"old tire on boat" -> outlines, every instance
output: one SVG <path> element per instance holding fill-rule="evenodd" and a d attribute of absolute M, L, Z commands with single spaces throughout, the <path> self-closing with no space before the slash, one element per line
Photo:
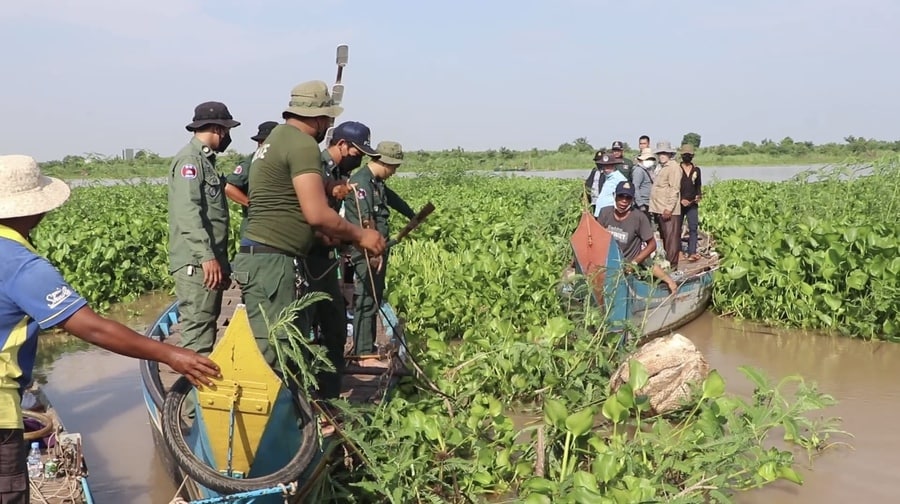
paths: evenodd
<path fill-rule="evenodd" d="M 193 386 L 183 375 L 173 385 L 165 397 L 161 414 L 161 425 L 165 444 L 181 470 L 200 485 L 224 495 L 275 487 L 282 483 L 286 485 L 299 480 L 308 467 L 316 451 L 316 442 L 317 430 L 310 402 L 298 392 L 295 396 L 297 406 L 308 419 L 301 432 L 301 447 L 291 460 L 283 467 L 277 471 L 260 477 L 239 479 L 226 476 L 218 472 L 196 456 L 187 445 L 181 430 L 180 405 Z"/>

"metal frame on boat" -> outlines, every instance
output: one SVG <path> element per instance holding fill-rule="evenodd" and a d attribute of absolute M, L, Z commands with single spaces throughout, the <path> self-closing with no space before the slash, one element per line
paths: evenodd
<path fill-rule="evenodd" d="M 621 252 L 611 235 L 589 212 L 583 212 L 578 226 L 570 239 L 575 255 L 575 269 L 569 268 L 563 275 L 562 287 L 564 296 L 570 299 L 579 300 L 578 292 L 590 297 L 593 305 L 604 311 L 609 329 L 631 333 L 637 328 L 636 336 L 645 339 L 664 335 L 688 323 L 704 312 L 711 300 L 714 272 L 718 267 L 718 256 L 709 244 L 703 258 L 696 263 L 685 263 L 674 277 L 678 286 L 675 293 L 670 292 L 655 281 L 647 281 L 635 275 L 625 274 Z"/>

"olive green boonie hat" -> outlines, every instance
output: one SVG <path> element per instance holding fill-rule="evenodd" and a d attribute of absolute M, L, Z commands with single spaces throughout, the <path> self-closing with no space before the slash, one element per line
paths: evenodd
<path fill-rule="evenodd" d="M 376 159 L 385 164 L 398 166 L 402 164 L 404 155 L 401 144 L 393 141 L 381 141 L 376 148 L 376 153 L 380 156 Z"/>
<path fill-rule="evenodd" d="M 327 84 L 323 81 L 318 80 L 301 83 L 295 86 L 291 92 L 291 97 L 288 106 L 284 112 L 302 117 L 314 117 L 325 116 L 334 118 L 340 115 L 343 111 L 342 107 L 334 104 L 333 100 L 329 93 Z"/>

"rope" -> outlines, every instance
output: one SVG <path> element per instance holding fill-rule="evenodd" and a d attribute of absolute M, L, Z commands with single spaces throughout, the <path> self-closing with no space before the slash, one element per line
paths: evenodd
<path fill-rule="evenodd" d="M 187 477 L 183 478 L 183 479 L 181 484 L 168 504 L 190 504 L 185 499 L 179 496 L 185 485 L 188 479 Z"/>
<path fill-rule="evenodd" d="M 427 386 L 431 390 L 444 398 L 449 414 L 453 417 L 453 410 L 449 402 L 452 398 L 441 390 L 424 372 L 417 362 L 408 346 L 403 338 L 398 338 L 407 355 L 417 377 L 421 379 Z M 368 251 L 363 249 L 372 295 L 377 301 L 376 289 L 370 261 Z M 398 334 L 397 327 L 396 329 L 384 312 L 379 301 L 379 311 L 390 326 L 394 334 Z M 361 224 L 363 219 L 361 209 L 359 202 L 359 198 L 354 198 Z M 386 267 L 383 262 L 381 267 Z"/>

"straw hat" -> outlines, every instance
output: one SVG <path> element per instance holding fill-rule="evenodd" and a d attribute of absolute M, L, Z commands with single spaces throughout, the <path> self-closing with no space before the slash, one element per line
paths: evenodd
<path fill-rule="evenodd" d="M 32 157 L 24 155 L 5 155 L 0 157 L 0 219 L 5 219 L 35 215 L 48 212 L 61 206 L 68 198 L 70 194 L 70 189 L 62 180 L 42 175 L 38 163 Z"/>
<path fill-rule="evenodd" d="M 648 147 L 642 149 L 640 154 L 638 157 L 639 160 L 644 161 L 650 159 L 656 159 L 656 157 L 652 150 Z"/>

